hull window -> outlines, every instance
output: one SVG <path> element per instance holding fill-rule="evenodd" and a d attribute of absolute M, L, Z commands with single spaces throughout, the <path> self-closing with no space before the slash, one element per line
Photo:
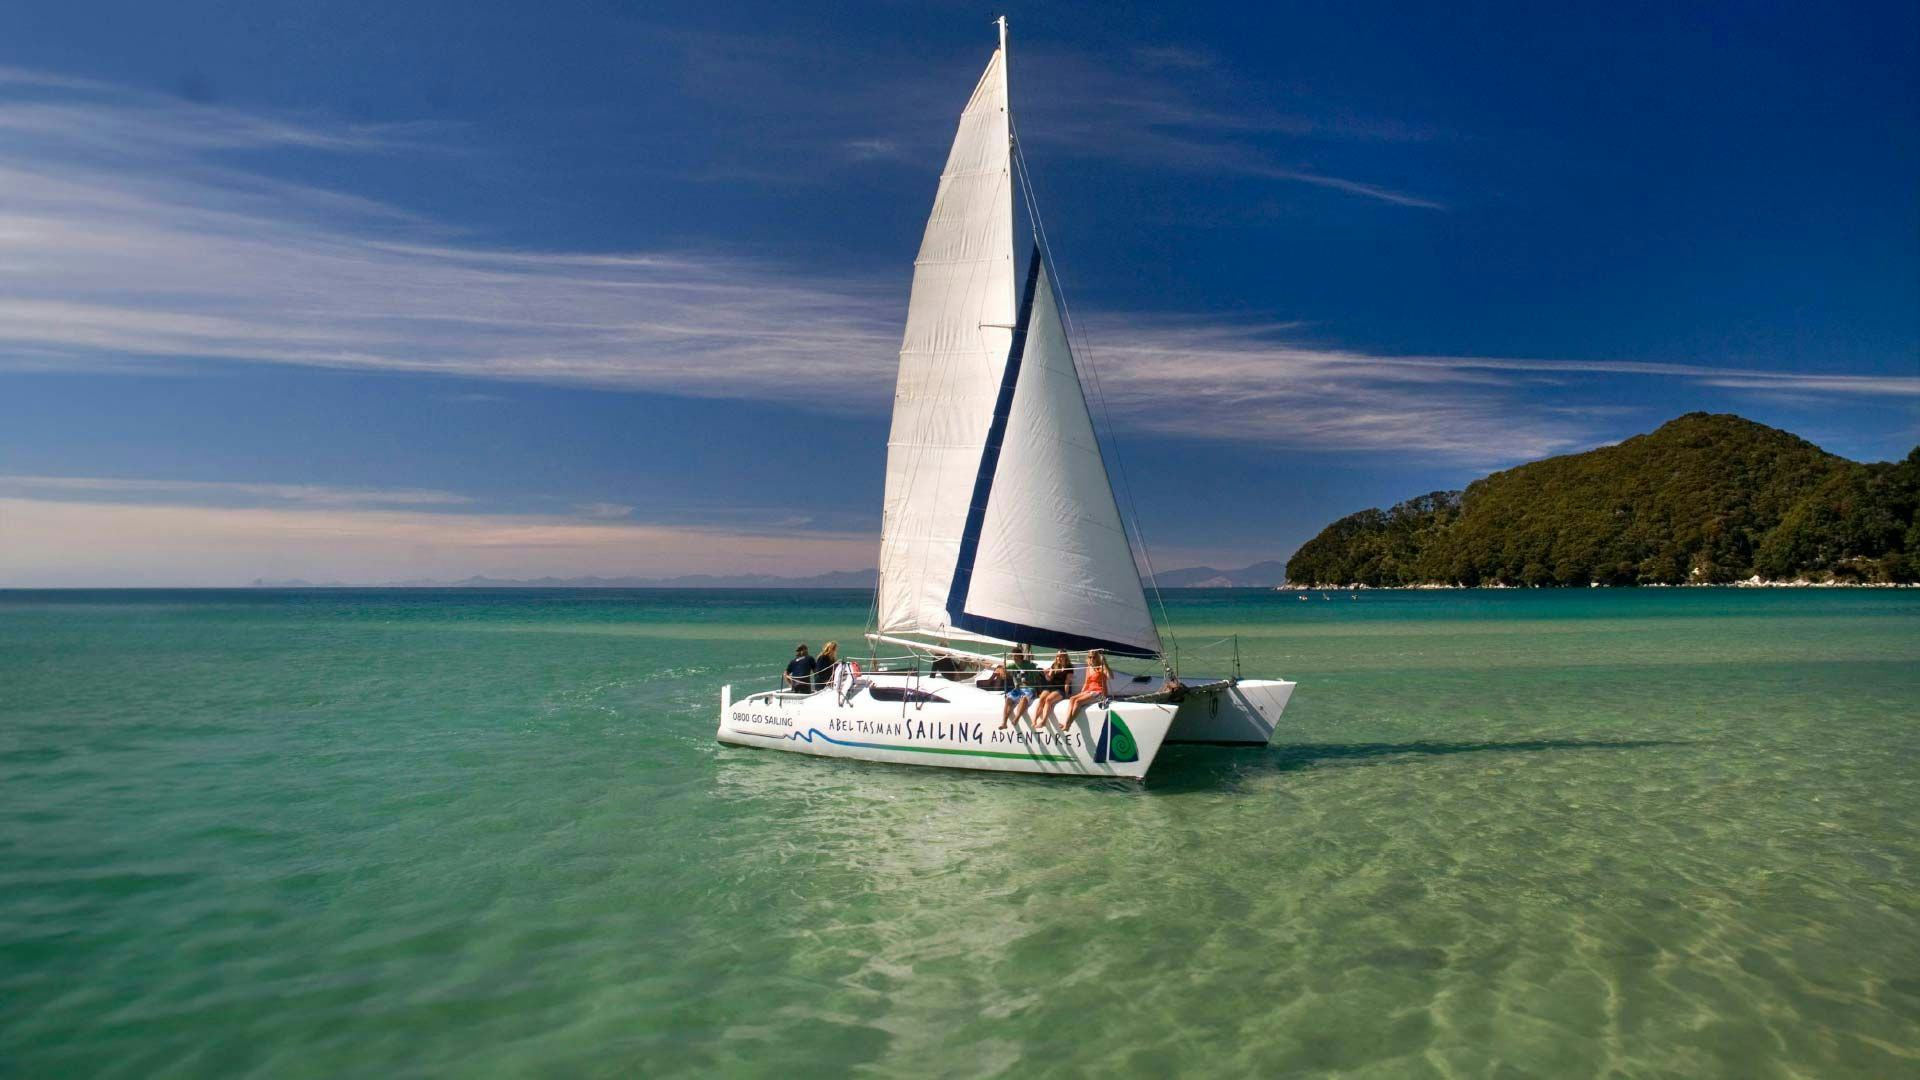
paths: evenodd
<path fill-rule="evenodd" d="M 876 686 L 869 689 L 870 696 L 875 700 L 886 702 L 935 703 L 946 703 L 946 699 L 929 692 L 908 688 L 884 686 Z"/>

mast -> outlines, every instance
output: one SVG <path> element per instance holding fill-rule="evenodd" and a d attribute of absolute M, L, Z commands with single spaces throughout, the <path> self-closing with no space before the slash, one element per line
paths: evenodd
<path fill-rule="evenodd" d="M 998 50 L 1001 99 L 1001 111 L 1005 116 L 1008 146 L 1008 174 L 1009 182 L 1008 200 L 1010 207 L 1014 199 L 1011 182 L 1013 165 L 1012 152 L 1014 136 L 1011 118 L 1011 100 L 1008 70 L 1008 20 L 1004 14 L 994 20 L 998 30 L 999 46 Z M 1009 232 L 1013 233 L 1011 212 L 1009 218 Z"/>
<path fill-rule="evenodd" d="M 993 19 L 1001 42 L 962 113 L 915 262 L 891 425 L 874 621 L 876 633 L 1110 652 L 1141 657 L 1162 650 L 1074 362 L 1050 269 L 1044 269 L 1037 214 L 1030 214 L 1036 242 L 1022 297 L 1015 292 L 1015 153 L 1007 92 L 1006 18 Z"/>

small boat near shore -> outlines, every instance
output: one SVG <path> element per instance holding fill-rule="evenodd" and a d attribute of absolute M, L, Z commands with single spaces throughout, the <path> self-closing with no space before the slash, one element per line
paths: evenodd
<path fill-rule="evenodd" d="M 877 593 L 865 665 L 845 659 L 821 682 L 734 696 L 732 686 L 721 688 L 719 742 L 825 756 L 970 769 L 1081 776 L 1144 777 L 1166 744 L 1265 745 L 1296 685 L 1288 680 L 1240 678 L 1237 658 L 1228 677 L 1179 679 L 1154 620 L 1095 430 L 1009 109 L 1005 18 L 999 43 L 962 114 L 915 264 L 889 439 Z M 1147 661 L 1157 673 L 1111 672 L 1105 689 L 1077 709 L 1055 708 L 1067 725 L 1003 721 L 1007 700 L 1001 669 L 1016 644 L 1078 654 L 1067 691 L 1084 690 L 1089 653 Z M 1015 291 L 1015 190 L 1024 193 L 1033 247 Z"/>

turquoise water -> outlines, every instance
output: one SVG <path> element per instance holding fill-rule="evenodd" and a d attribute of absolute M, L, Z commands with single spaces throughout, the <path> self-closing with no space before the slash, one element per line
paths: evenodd
<path fill-rule="evenodd" d="M 769 685 L 797 639 L 857 641 L 868 598 L 860 593 L 220 592 L 0 593 L 0 1074 L 55 1076 L 557 1074 L 1228 1075 L 1893 1077 L 1920 1067 L 1920 591 L 1599 591 L 1537 592 L 1171 595 L 1190 672 L 1194 645 L 1237 632 L 1246 671 L 1301 680 L 1274 747 L 1256 751 L 1170 748 L 1144 787 L 835 762 L 714 744 L 720 683 Z"/>

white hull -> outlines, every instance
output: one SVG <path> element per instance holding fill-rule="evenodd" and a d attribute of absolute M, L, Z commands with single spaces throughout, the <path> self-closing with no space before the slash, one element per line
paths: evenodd
<path fill-rule="evenodd" d="M 1268 741 L 1294 683 L 1271 681 L 1225 682 L 1191 694 L 1180 704 L 1118 700 L 1081 707 L 1064 733 L 1055 724 L 1037 732 L 1029 719 L 1001 727 L 1004 694 L 973 684 L 908 673 L 880 673 L 861 680 L 856 689 L 844 694 L 830 687 L 813 693 L 763 691 L 733 702 L 730 687 L 723 688 L 718 739 L 722 743 L 832 757 L 938 767 L 1069 776 L 1142 778 L 1166 742 L 1257 745 Z M 1052 711 L 1056 722 L 1065 711 L 1064 703 Z"/>
<path fill-rule="evenodd" d="M 1191 744 L 1237 746 L 1260 746 L 1269 743 L 1296 684 L 1292 681 L 1247 679 L 1192 694 L 1182 703 L 1166 741 L 1174 745 Z"/>

